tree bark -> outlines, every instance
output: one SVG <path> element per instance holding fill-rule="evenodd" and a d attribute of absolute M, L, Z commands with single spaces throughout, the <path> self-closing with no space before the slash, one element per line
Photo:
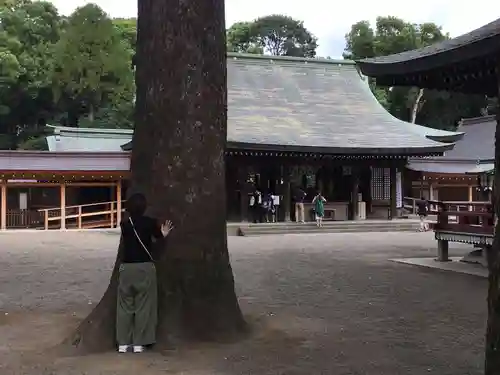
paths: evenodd
<path fill-rule="evenodd" d="M 225 154 L 227 127 L 227 101 L 224 0 L 138 0 L 138 28 L 136 66 L 136 82 L 137 92 L 135 128 L 131 164 L 131 192 L 139 191 L 145 194 L 150 205 L 147 213 L 162 220 L 169 218 L 175 227 L 165 243 L 158 244 L 164 251 L 157 265 L 159 289 L 159 312 L 158 343 L 160 347 L 175 344 L 176 340 L 216 339 L 243 332 L 245 325 L 234 289 L 234 281 L 228 253 L 226 227 Z M 113 349 L 116 308 L 116 293 L 118 256 L 109 286 L 101 301 L 66 342 L 83 352 Z"/>
<path fill-rule="evenodd" d="M 485 375 L 496 375 L 500 374 L 500 227 L 495 225 L 493 245 L 487 248 L 487 256 L 489 273 L 488 282 L 488 314 L 486 338 L 485 363 Z M 500 111 L 497 111 L 496 117 L 495 148 L 495 166 L 494 177 L 493 204 L 496 223 L 496 218 L 500 217 L 500 187 L 500 157 Z M 500 94 L 500 75 L 498 78 L 499 94 Z"/>
<path fill-rule="evenodd" d="M 412 107 L 411 113 L 411 117 L 410 121 L 411 123 L 415 123 L 416 121 L 417 115 L 420 108 L 420 103 L 422 99 L 424 93 L 424 89 L 422 88 L 420 88 L 418 92 Z"/>

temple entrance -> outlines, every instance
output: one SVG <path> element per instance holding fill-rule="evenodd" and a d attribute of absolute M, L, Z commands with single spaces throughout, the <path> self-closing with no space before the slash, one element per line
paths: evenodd
<path fill-rule="evenodd" d="M 294 160 L 285 164 L 279 158 L 242 158 L 235 157 L 227 159 L 226 165 L 227 213 L 228 221 L 255 222 L 265 222 L 270 221 L 285 222 L 296 221 L 295 206 L 299 189 L 306 193 L 304 204 L 306 221 L 314 221 L 313 206 L 312 201 L 319 190 L 327 201 L 325 208 L 325 220 L 337 221 L 375 219 L 390 219 L 397 216 L 402 206 L 402 178 L 398 168 L 402 169 L 404 161 L 391 162 L 383 161 L 377 166 L 372 159 L 365 162 L 355 161 L 347 165 L 339 160 L 331 159 L 312 162 L 306 165 L 307 160 Z M 270 194 L 274 197 L 275 214 L 272 220 L 259 218 L 255 218 L 256 209 L 252 205 L 252 197 L 257 188 L 263 195 Z"/>

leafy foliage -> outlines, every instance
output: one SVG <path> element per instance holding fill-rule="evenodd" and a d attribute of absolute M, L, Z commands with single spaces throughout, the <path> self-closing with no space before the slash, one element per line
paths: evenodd
<path fill-rule="evenodd" d="M 0 132 L 4 141 L 2 147 L 7 148 L 16 148 L 19 141 L 26 137 L 27 129 L 37 128 L 54 109 L 49 72 L 52 70 L 54 46 L 59 37 L 60 18 L 54 6 L 47 2 L 32 2 L 28 0 L 11 0 L 0 3 Z"/>
<path fill-rule="evenodd" d="M 71 126 L 132 127 L 134 89 L 132 62 L 135 44 L 136 19 L 122 19 L 112 20 L 96 5 L 90 4 L 78 9 L 68 18 L 61 17 L 51 2 L 24 0 L 0 0 L 0 149 L 10 149 L 31 147 L 38 149 L 46 147 L 43 137 L 44 127 L 47 123 L 56 122 Z"/>
<path fill-rule="evenodd" d="M 97 108 L 121 104 L 112 102 L 123 96 L 123 100 L 133 101 L 131 62 L 131 50 L 106 14 L 96 5 L 90 4 L 77 9 L 70 17 L 61 38 L 55 46 L 55 68 L 52 74 L 57 102 L 69 112 L 77 112 L 70 114 L 70 119 L 77 119 L 83 115 L 88 116 L 89 121 L 93 123 Z M 68 122 L 70 126 L 75 126 L 79 123 Z"/>
<path fill-rule="evenodd" d="M 395 87 L 390 88 L 380 87 L 372 80 L 370 85 L 375 95 L 384 107 L 393 115 L 403 120 L 430 126 L 441 129 L 454 130 L 460 118 L 481 116 L 487 106 L 486 98 L 480 96 L 466 95 L 457 93 L 441 92 L 429 90 L 421 90 L 417 88 Z M 423 47 L 449 38 L 448 34 L 443 32 L 442 28 L 433 23 L 413 24 L 395 17 L 378 17 L 374 30 L 368 21 L 361 21 L 351 26 L 350 32 L 346 34 L 346 45 L 344 58 L 356 60 L 366 58 L 392 54 Z"/>
<path fill-rule="evenodd" d="M 270 15 L 256 19 L 252 22 L 240 22 L 236 23 L 230 27 L 227 33 L 227 42 L 229 51 L 246 53 L 255 53 L 259 54 L 266 53 L 277 55 L 301 57 L 316 57 L 317 40 L 304 26 L 302 21 L 297 21 L 290 17 L 282 15 Z"/>

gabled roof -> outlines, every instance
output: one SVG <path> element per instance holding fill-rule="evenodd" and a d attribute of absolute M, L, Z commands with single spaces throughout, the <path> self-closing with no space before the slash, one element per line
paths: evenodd
<path fill-rule="evenodd" d="M 311 152 L 331 154 L 424 155 L 440 153 L 452 148 L 453 144 L 447 144 L 436 141 L 453 141 L 461 134 L 432 129 L 404 122 L 390 115 L 375 98 L 365 80 L 359 74 L 353 61 L 232 54 L 228 54 L 228 149 Z M 92 130 L 75 130 L 72 135 L 68 128 L 60 129 L 59 141 L 52 139 L 48 140 L 50 150 L 72 151 L 85 149 L 94 150 L 101 146 L 103 150 L 114 151 L 131 140 L 132 132 L 118 130 L 103 134 L 101 129 L 95 129 L 92 136 Z"/>
<path fill-rule="evenodd" d="M 412 160 L 409 161 L 408 168 L 413 170 L 430 173 L 450 173 L 454 174 L 477 173 L 482 173 L 493 169 L 493 164 L 494 158 L 496 121 L 495 116 L 485 116 L 475 118 L 463 119 L 460 124 L 458 130 L 465 133 L 464 137 L 456 143 L 454 148 L 443 155 L 426 159 Z"/>
<path fill-rule="evenodd" d="M 496 96 L 498 92 L 498 74 L 497 70 L 500 52 L 500 18 L 486 25 L 461 36 L 422 48 L 382 57 L 370 58 L 356 61 L 364 75 L 377 78 L 377 84 L 392 86 L 415 86 L 423 88 L 437 89 Z"/>

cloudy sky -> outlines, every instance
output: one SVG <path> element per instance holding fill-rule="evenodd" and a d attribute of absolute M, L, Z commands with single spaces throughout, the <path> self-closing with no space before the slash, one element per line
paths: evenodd
<path fill-rule="evenodd" d="M 415 23 L 426 22 L 434 22 L 439 25 L 453 36 L 457 36 L 481 26 L 500 17 L 500 5 L 497 0 L 476 0 L 472 2 L 463 2 L 461 6 L 458 0 L 424 0 L 414 1 L 392 0 L 380 0 L 376 1 L 362 0 L 355 1 L 345 0 L 340 2 L 329 0 L 226 0 L 226 22 L 228 26 L 235 22 L 255 19 L 260 16 L 272 14 L 284 14 L 303 21 L 308 29 L 319 38 L 318 55 L 325 56 L 340 57 L 344 47 L 344 36 L 352 24 L 360 20 L 369 20 L 374 23 L 376 17 L 388 15 L 396 16 Z M 113 17 L 131 17 L 136 15 L 136 8 L 137 0 L 94 0 L 97 4 Z M 81 0 L 52 0 L 62 14 L 69 14 L 77 7 L 91 1 Z"/>

